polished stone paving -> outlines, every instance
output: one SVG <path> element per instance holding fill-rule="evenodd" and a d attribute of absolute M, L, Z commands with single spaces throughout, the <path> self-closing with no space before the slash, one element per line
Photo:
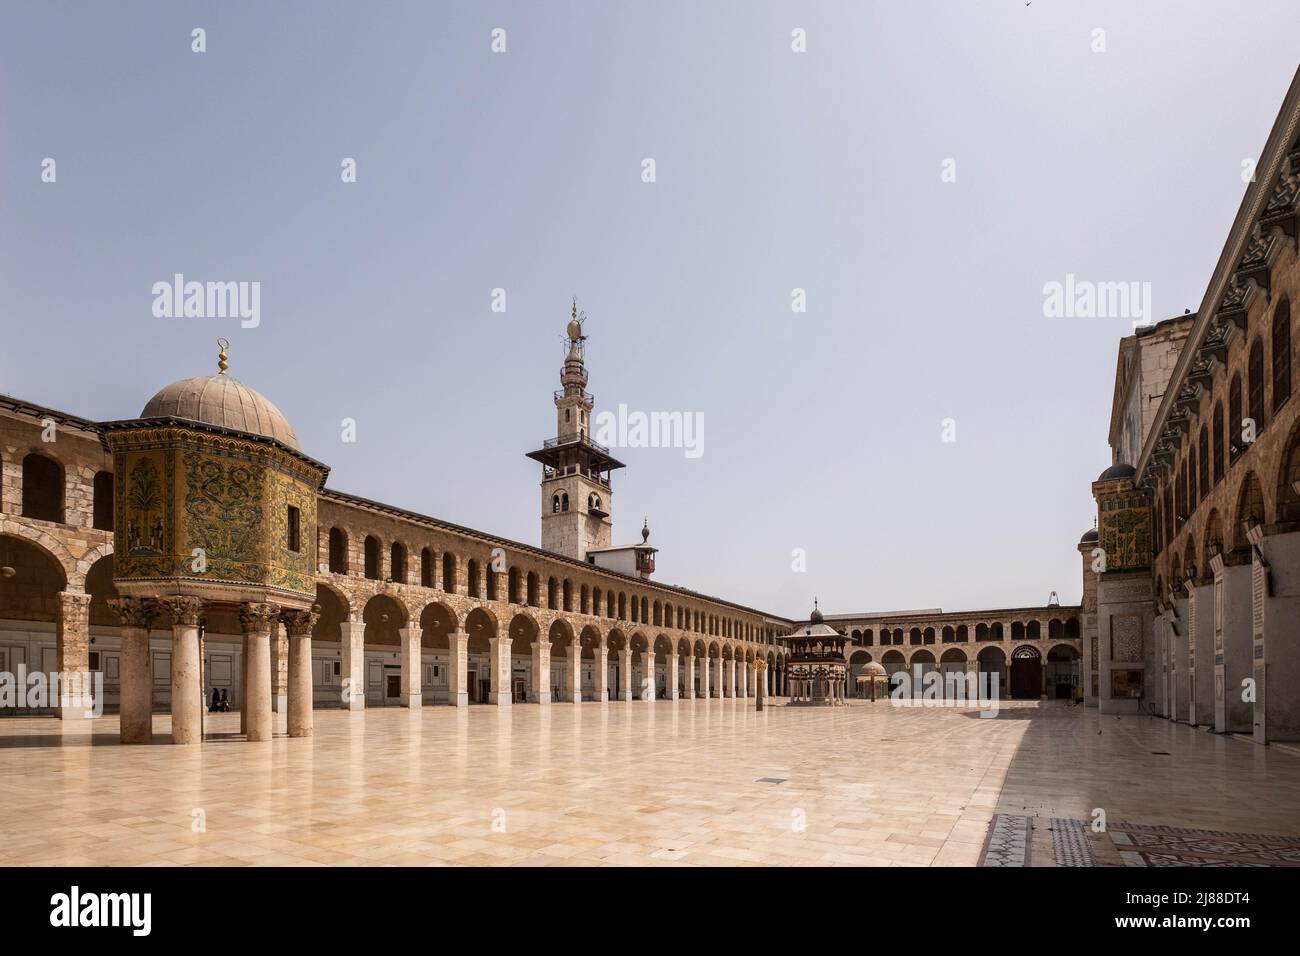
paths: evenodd
<path fill-rule="evenodd" d="M 1156 719 L 1101 717 L 1096 711 L 1056 702 L 1004 702 L 997 719 L 981 719 L 973 709 L 897 708 L 884 701 L 830 709 L 771 705 L 761 714 L 746 700 L 534 706 L 316 711 L 316 737 L 249 744 L 238 737 L 238 714 L 209 715 L 204 746 L 170 746 L 167 716 L 155 716 L 155 745 L 119 747 L 115 716 L 75 725 L 44 717 L 0 719 L 0 864 L 132 865 L 495 864 L 563 865 L 756 864 L 980 865 L 996 813 L 1031 819 L 1028 866 L 1057 865 L 1053 819 L 1082 820 L 1095 865 L 1154 865 L 1204 850 L 1208 836 L 1163 851 L 1136 834 L 1189 830 L 1268 837 L 1300 832 L 1300 756 Z M 1093 833 L 1090 824 L 1099 808 L 1127 834 Z M 1265 847 L 1285 864 L 1294 836 Z"/>

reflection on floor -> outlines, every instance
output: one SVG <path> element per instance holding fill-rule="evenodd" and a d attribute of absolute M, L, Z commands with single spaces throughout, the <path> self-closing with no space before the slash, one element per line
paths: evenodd
<path fill-rule="evenodd" d="M 974 709 L 898 708 L 884 701 L 821 709 L 772 706 L 757 714 L 750 700 L 534 706 L 316 711 L 316 737 L 250 744 L 238 738 L 239 714 L 208 715 L 209 740 L 201 747 L 170 746 L 167 717 L 155 717 L 156 745 L 121 748 L 113 716 L 77 726 L 48 718 L 0 719 L 0 863 L 92 865 L 540 864 L 545 865 L 777 864 L 980 865 L 995 848 L 1000 865 L 1086 865 L 1297 864 L 1300 811 L 1300 757 L 1145 716 L 1118 718 L 1056 702 L 1004 702 L 997 719 L 982 719 Z"/>

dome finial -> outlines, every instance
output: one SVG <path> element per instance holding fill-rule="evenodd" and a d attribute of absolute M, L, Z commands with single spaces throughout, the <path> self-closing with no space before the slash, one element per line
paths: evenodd
<path fill-rule="evenodd" d="M 217 343 L 219 346 L 219 356 L 218 365 L 220 374 L 225 374 L 229 368 L 228 357 L 229 342 L 223 338 L 218 338 Z"/>
<path fill-rule="evenodd" d="M 643 518 L 643 528 L 641 532 L 643 543 L 646 543 L 650 534 L 648 527 L 648 515 Z"/>

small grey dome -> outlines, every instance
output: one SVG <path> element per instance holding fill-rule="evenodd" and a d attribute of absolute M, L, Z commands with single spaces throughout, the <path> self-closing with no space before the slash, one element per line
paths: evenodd
<path fill-rule="evenodd" d="M 1120 463 L 1112 466 L 1103 471 L 1097 480 L 1107 480 L 1119 478 L 1132 477 L 1136 474 L 1134 467 L 1130 465 Z"/>
<path fill-rule="evenodd" d="M 274 439 L 293 450 L 300 450 L 295 432 L 279 409 L 261 394 L 224 373 L 211 376 L 199 376 L 176 381 L 160 390 L 144 407 L 140 418 L 173 417 Z"/>
<path fill-rule="evenodd" d="M 1082 535 L 1080 540 L 1080 544 L 1094 543 L 1099 541 L 1099 533 L 1097 528 L 1091 528 Z"/>

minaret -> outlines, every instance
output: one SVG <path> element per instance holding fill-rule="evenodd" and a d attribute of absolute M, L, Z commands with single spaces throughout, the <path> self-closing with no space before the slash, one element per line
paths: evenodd
<path fill-rule="evenodd" d="M 610 456 L 609 449 L 592 441 L 590 437 L 594 398 L 586 389 L 584 318 L 579 317 L 575 298 L 567 328 L 567 351 L 560 377 L 562 388 L 554 393 L 557 420 L 556 437 L 545 441 L 543 447 L 526 455 L 543 464 L 541 487 L 541 545 L 543 549 L 586 561 L 590 550 L 611 547 L 612 490 L 609 473 L 624 465 Z"/>

